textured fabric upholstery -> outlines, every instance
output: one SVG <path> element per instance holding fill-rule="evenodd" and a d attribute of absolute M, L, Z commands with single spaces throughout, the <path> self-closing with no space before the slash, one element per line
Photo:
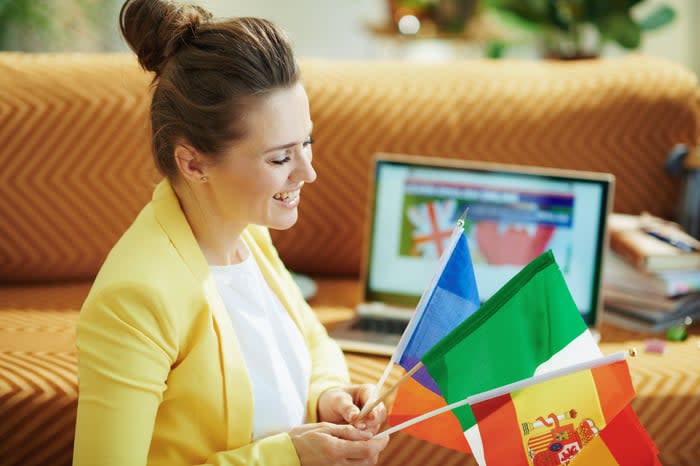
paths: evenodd
<path fill-rule="evenodd" d="M 469 61 L 445 64 L 302 61 L 302 73 L 309 94 L 316 131 L 315 163 L 319 176 L 317 182 L 305 188 L 299 223 L 289 232 L 273 232 L 281 255 L 293 270 L 314 274 L 356 276 L 359 270 L 371 156 L 379 151 L 450 157 L 611 172 L 617 176 L 615 211 L 651 213 L 672 217 L 678 194 L 677 181 L 662 172 L 665 156 L 674 143 L 693 143 L 698 136 L 696 77 L 677 65 L 641 57 L 632 58 L 574 63 Z M 90 280 L 108 250 L 147 200 L 158 177 L 151 161 L 147 115 L 150 79 L 129 55 L 34 55 L 0 54 L 0 140 L 5 168 L 0 174 L 0 281 Z"/>
<path fill-rule="evenodd" d="M 315 126 L 314 160 L 319 180 L 305 188 L 299 223 L 288 232 L 272 232 L 280 254 L 291 269 L 323 278 L 314 306 L 328 326 L 347 317 L 359 296 L 357 281 L 361 256 L 372 154 L 381 151 L 612 172 L 617 178 L 615 210 L 622 212 L 648 211 L 666 217 L 672 217 L 679 193 L 676 181 L 662 172 L 666 153 L 676 143 L 694 144 L 698 140 L 700 95 L 694 75 L 679 66 L 657 59 L 635 57 L 574 63 L 469 61 L 430 65 L 402 62 L 353 62 L 302 60 L 301 65 Z M 53 55 L 0 53 L 0 262 L 0 420 L 0 464 L 25 466 L 70 464 L 77 392 L 74 328 L 80 306 L 105 255 L 147 201 L 159 177 L 150 158 L 148 113 L 150 76 L 141 70 L 131 55 Z M 669 464 L 691 464 L 692 455 L 700 455 L 700 445 L 689 415 L 700 408 L 700 372 L 686 369 L 697 350 L 697 337 L 661 360 L 642 359 L 633 369 L 639 395 L 635 406 Z M 383 456 L 382 464 L 465 464 L 463 456 L 398 434 Z M 348 361 L 355 382 L 376 382 L 385 365 L 383 359 L 349 354 Z M 620 348 L 629 341 L 620 336 Z"/>
<path fill-rule="evenodd" d="M 645 210 L 667 217 L 673 216 L 678 194 L 677 181 L 663 172 L 664 157 L 676 142 L 694 143 L 697 138 L 696 77 L 681 68 L 664 62 L 637 57 L 621 60 L 585 61 L 581 63 L 470 61 L 440 65 L 408 64 L 404 62 L 375 64 L 368 62 L 335 64 L 323 61 L 306 61 L 303 69 L 315 125 L 315 164 L 319 179 L 304 190 L 299 223 L 289 232 L 276 233 L 273 237 L 289 267 L 313 274 L 357 275 L 361 252 L 371 155 L 377 151 L 394 152 L 611 172 L 617 177 L 615 211 L 635 213 Z"/>

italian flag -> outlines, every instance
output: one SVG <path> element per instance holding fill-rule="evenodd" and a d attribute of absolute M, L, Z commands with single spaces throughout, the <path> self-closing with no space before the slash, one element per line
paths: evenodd
<path fill-rule="evenodd" d="M 434 346 L 421 360 L 438 386 L 447 404 L 458 402 L 471 396 L 538 375 L 601 357 L 601 352 L 581 316 L 550 250 L 534 259 L 465 321 Z M 476 458 L 483 457 L 480 431 L 471 408 L 466 404 L 453 411 Z"/>

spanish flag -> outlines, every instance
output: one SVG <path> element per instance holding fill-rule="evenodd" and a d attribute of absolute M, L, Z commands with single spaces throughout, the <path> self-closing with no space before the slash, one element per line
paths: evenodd
<path fill-rule="evenodd" d="M 661 466 L 658 456 L 658 449 L 640 423 L 632 407 L 628 405 L 614 418 L 600 434 L 593 439 L 580 454 L 576 456 L 569 466 Z"/>
<path fill-rule="evenodd" d="M 599 447 L 608 443 L 596 441 L 622 412 L 629 417 L 628 406 L 634 396 L 634 390 L 624 355 L 614 355 L 578 366 L 593 366 L 587 369 L 571 368 L 532 378 L 471 397 L 468 400 L 477 423 L 480 441 L 470 443 L 476 459 L 480 465 L 497 465 L 506 464 L 515 466 L 567 465 L 582 452 L 592 447 L 602 452 L 611 450 Z M 612 430 L 606 437 L 616 449 L 621 441 L 632 443 L 627 449 L 638 449 L 637 435 L 625 439 Z M 581 463 L 586 465 L 615 464 L 593 461 Z M 639 465 L 655 463 L 626 463 Z M 638 430 L 627 432 L 635 434 Z"/>

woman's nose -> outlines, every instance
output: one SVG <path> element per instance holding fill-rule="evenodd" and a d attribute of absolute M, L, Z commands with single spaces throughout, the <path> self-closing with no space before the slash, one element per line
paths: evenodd
<path fill-rule="evenodd" d="M 305 183 L 311 183 L 316 180 L 317 175 L 315 170 L 312 165 L 312 155 L 309 148 L 308 154 L 303 152 L 296 157 L 297 165 L 292 173 L 295 182 L 301 181 Z"/>

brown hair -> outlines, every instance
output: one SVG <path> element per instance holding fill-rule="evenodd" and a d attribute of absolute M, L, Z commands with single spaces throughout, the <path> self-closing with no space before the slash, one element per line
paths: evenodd
<path fill-rule="evenodd" d="M 209 12 L 198 6 L 176 4 L 161 0 L 127 0 L 121 9 L 119 22 L 122 34 L 144 69 L 155 73 L 153 95 L 150 109 L 152 126 L 152 147 L 157 168 L 167 177 L 174 179 L 178 172 L 173 155 L 176 142 L 183 139 L 199 151 L 210 156 L 220 154 L 231 142 L 245 135 L 244 114 L 253 97 L 265 95 L 274 90 L 294 85 L 299 79 L 298 66 L 286 35 L 271 22 L 257 18 L 238 18 L 215 21 Z"/>

